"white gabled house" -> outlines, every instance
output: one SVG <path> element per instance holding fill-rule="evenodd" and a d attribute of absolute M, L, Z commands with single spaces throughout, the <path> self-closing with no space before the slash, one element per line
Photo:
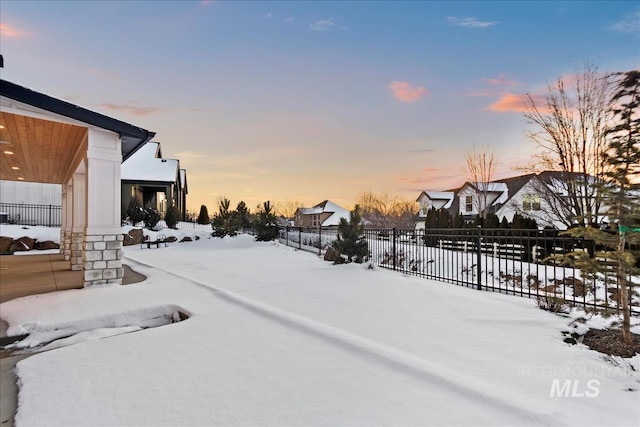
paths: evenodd
<path fill-rule="evenodd" d="M 428 211 L 433 208 L 436 209 L 452 209 L 452 208 L 457 190 L 443 191 L 435 191 L 427 190 L 422 192 L 416 200 L 419 205 L 419 209 L 417 217 L 415 219 L 415 229 L 425 229 L 425 223 Z"/>
<path fill-rule="evenodd" d="M 326 200 L 310 208 L 299 207 L 294 214 L 294 223 L 296 227 L 337 227 L 341 218 L 350 219 L 350 212 L 346 209 L 328 200 Z"/>

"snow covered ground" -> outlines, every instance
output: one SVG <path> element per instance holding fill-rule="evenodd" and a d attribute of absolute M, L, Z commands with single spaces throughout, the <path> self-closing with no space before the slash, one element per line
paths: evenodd
<path fill-rule="evenodd" d="M 13 300 L 0 305 L 0 315 L 10 323 L 9 334 L 31 332 L 35 342 L 62 328 L 82 334 L 50 345 L 51 349 L 21 361 L 16 368 L 21 382 L 17 426 L 54 425 L 279 425 L 474 425 L 640 425 L 640 354 L 631 359 L 609 358 L 582 345 L 569 346 L 561 340 L 570 320 L 538 309 L 532 300 L 470 289 L 358 265 L 333 266 L 314 255 L 275 243 L 257 243 L 249 236 L 220 239 L 207 238 L 205 232 L 191 231 L 202 239 L 158 249 L 125 248 L 125 262 L 149 278 L 140 284 L 65 291 Z M 143 319 L 176 310 L 189 314 L 189 320 L 140 330 Z"/>

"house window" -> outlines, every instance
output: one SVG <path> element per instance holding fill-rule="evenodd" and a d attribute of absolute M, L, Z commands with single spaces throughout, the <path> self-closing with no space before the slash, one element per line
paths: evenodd
<path fill-rule="evenodd" d="M 535 194 L 525 194 L 523 197 L 523 210 L 526 211 L 537 211 L 541 210 L 541 205 L 540 196 Z"/>
<path fill-rule="evenodd" d="M 473 210 L 473 196 L 465 196 L 465 212 L 472 212 Z"/>

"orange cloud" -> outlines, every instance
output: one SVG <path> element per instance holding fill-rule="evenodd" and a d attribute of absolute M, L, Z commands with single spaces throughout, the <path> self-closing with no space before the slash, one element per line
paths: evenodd
<path fill-rule="evenodd" d="M 388 86 L 392 91 L 395 98 L 403 102 L 414 102 L 428 95 L 428 90 L 424 87 L 414 87 L 411 83 L 407 82 L 394 81 L 391 85 Z"/>
<path fill-rule="evenodd" d="M 28 35 L 28 33 L 24 31 L 19 30 L 7 24 L 1 23 L 0 24 L 0 35 L 4 37 L 8 37 L 13 38 L 22 37 Z"/>
<path fill-rule="evenodd" d="M 498 101 L 486 108 L 487 109 L 496 112 L 518 112 L 520 113 L 528 111 L 527 107 L 528 101 L 527 95 L 521 94 L 505 93 L 507 94 L 502 95 Z M 532 97 L 534 102 L 538 107 L 540 109 L 544 108 L 545 104 L 545 99 L 541 96 L 533 95 Z"/>
<path fill-rule="evenodd" d="M 160 111 L 160 109 L 156 107 L 143 107 L 135 105 L 129 104 L 119 104 L 105 103 L 98 105 L 112 111 L 124 111 L 140 117 L 149 115 L 154 113 Z"/>

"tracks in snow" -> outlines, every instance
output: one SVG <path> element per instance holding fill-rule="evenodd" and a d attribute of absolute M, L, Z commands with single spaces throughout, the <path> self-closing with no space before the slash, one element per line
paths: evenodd
<path fill-rule="evenodd" d="M 452 368 L 386 345 L 365 337 L 353 334 L 349 332 L 244 296 L 217 286 L 173 272 L 165 268 L 125 255 L 128 261 L 150 268 L 191 283 L 212 292 L 221 299 L 288 328 L 323 341 L 363 358 L 377 363 L 402 374 L 421 379 L 428 383 L 499 410 L 520 419 L 522 425 L 548 425 L 557 424 L 558 420 L 548 415 L 543 415 L 523 408 L 523 401 L 514 399 L 503 389 L 472 378 L 467 373 L 459 372 Z"/>

